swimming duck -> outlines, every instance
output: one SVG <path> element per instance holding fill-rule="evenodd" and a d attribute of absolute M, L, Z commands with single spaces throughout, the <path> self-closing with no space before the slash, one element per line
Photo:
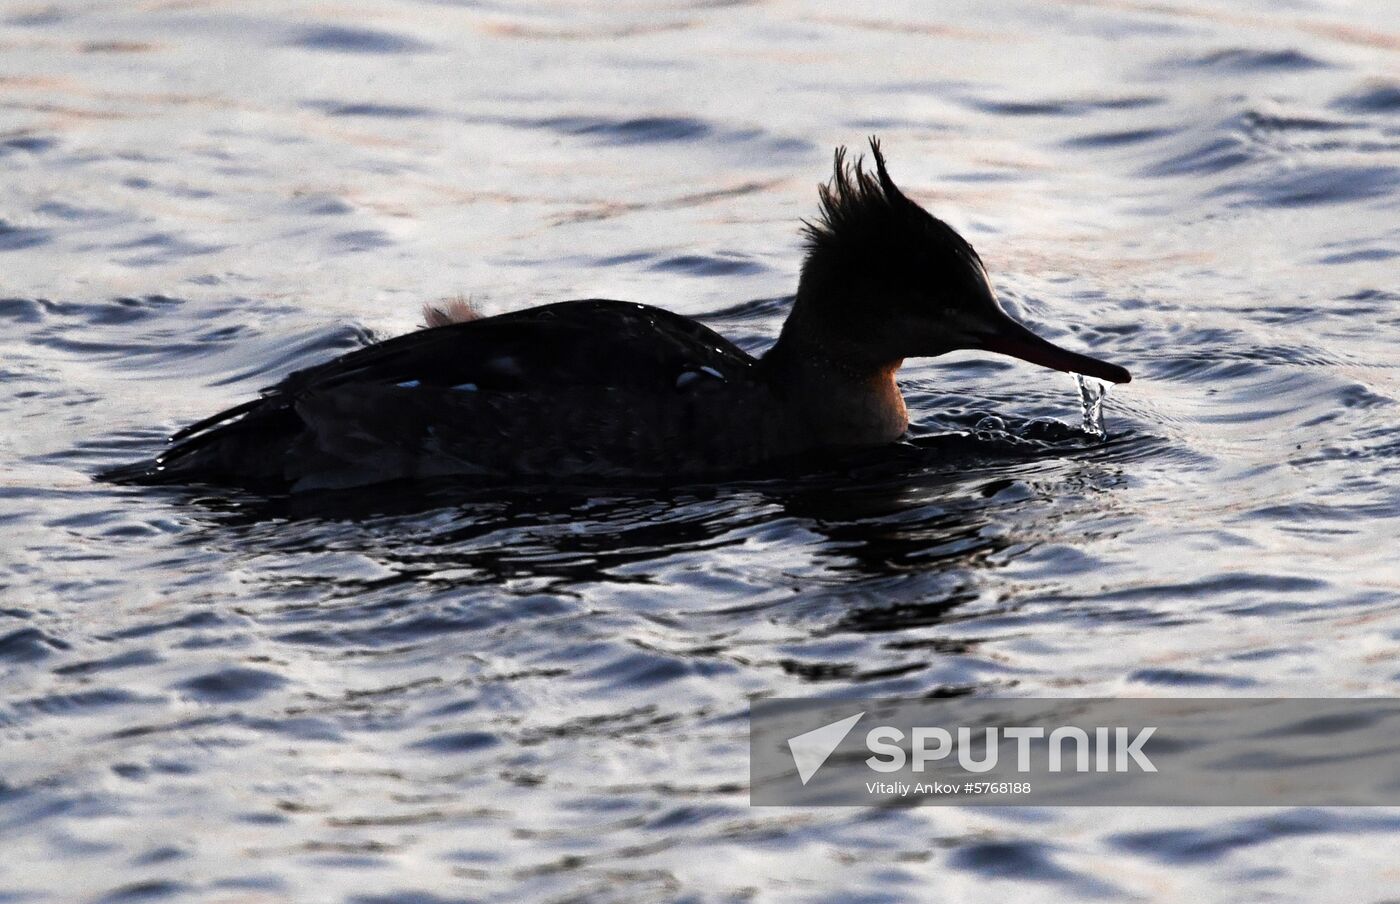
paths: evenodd
<path fill-rule="evenodd" d="M 955 230 L 903 194 L 890 177 L 878 140 L 871 139 L 874 170 L 837 149 L 833 177 L 820 188 L 820 216 L 805 225 L 806 253 L 794 302 L 776 343 L 757 359 L 697 321 L 645 304 L 596 299 L 561 302 L 484 318 L 463 304 L 428 310 L 428 327 L 293 373 L 255 398 L 180 430 L 160 456 L 100 475 L 127 482 L 268 485 L 301 489 L 353 486 L 394 479 L 459 475 L 497 478 L 666 477 L 720 474 L 822 449 L 890 443 L 905 434 L 909 418 L 895 377 L 904 359 L 970 349 L 1009 355 L 1038 365 L 1124 384 L 1131 378 L 1124 368 L 1053 345 L 1003 312 L 978 253 Z"/>

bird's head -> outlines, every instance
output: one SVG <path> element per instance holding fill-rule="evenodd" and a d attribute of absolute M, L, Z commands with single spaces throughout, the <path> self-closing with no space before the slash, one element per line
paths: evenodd
<path fill-rule="evenodd" d="M 807 249 L 794 313 L 805 329 L 821 333 L 821 344 L 833 354 L 875 366 L 909 357 L 930 357 L 961 349 L 991 351 L 1040 365 L 1118 383 L 1131 380 L 1125 368 L 1056 346 L 1015 321 L 1000 306 L 983 263 L 972 246 L 952 228 L 903 194 L 890 176 L 877 140 L 870 140 L 875 171 L 865 168 L 863 159 L 848 163 L 844 147 L 836 150 L 834 175 L 820 190 L 820 216 L 806 225 Z"/>

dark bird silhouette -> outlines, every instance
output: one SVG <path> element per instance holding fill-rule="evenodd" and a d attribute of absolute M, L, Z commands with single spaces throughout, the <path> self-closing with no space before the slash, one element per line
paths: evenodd
<path fill-rule="evenodd" d="M 1131 378 L 1125 369 L 1057 346 L 1037 336 L 1002 311 L 978 254 L 956 231 L 905 196 L 891 179 L 877 140 L 871 140 L 874 171 L 837 149 L 833 178 L 820 188 L 820 215 L 806 226 L 806 252 L 796 297 L 776 344 L 758 359 L 694 320 L 649 305 L 598 299 L 556 303 L 491 317 L 477 317 L 465 304 L 429 312 L 428 327 L 296 372 L 251 400 L 180 430 L 160 456 L 100 474 L 105 479 L 142 483 L 208 483 L 300 489 L 353 486 L 394 479 L 453 476 L 502 478 L 669 477 L 716 475 L 818 450 L 893 442 L 907 430 L 907 413 L 895 376 L 904 359 L 972 349 L 1010 355 L 1039 365 L 1121 383 Z"/>

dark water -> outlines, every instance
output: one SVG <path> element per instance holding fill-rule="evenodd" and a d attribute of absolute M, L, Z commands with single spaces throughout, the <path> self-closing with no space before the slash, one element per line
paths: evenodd
<path fill-rule="evenodd" d="M 1360 810 L 763 811 L 747 807 L 746 703 L 755 695 L 1391 695 L 1400 690 L 1397 269 L 1400 246 L 1400 22 L 1392 3 L 1069 2 L 882 5 L 375 3 L 308 5 L 208 3 L 6 5 L 0 15 L 0 439 L 6 464 L 0 580 L 0 899 L 8 901 L 912 900 L 1384 901 L 1397 887 L 1395 814 Z M 425 488 L 291 502 L 93 485 L 93 470 L 152 451 L 173 428 L 245 397 L 281 374 L 415 324 L 420 302 L 465 292 L 490 311 L 594 295 L 649 301 L 700 316 L 754 350 L 775 336 L 798 261 L 796 218 L 811 214 L 832 147 L 880 132 L 897 179 L 976 243 L 1009 307 L 1059 341 L 1129 366 L 1136 379 L 1107 398 L 1108 441 L 1085 438 L 1070 378 L 971 354 L 909 365 L 902 376 L 916 427 L 910 443 L 796 479 L 649 491 Z"/>

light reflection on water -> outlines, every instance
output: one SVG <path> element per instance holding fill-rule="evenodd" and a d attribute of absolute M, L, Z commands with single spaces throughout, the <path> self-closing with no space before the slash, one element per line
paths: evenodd
<path fill-rule="evenodd" d="M 1381 4 L 898 4 L 848 11 L 763 4 L 555 6 L 403 2 L 311 7 L 217 3 L 14 6 L 0 15 L 1 336 L 4 552 L 0 554 L 0 895 L 23 900 L 651 900 L 982 899 L 1381 899 L 1389 892 L 1394 814 L 1327 810 L 758 811 L 747 808 L 746 702 L 755 695 L 1356 695 L 1396 693 L 1396 373 L 1397 21 Z M 911 364 L 901 375 L 915 424 L 909 442 L 797 478 L 665 489 L 426 487 L 290 500 L 92 485 L 92 470 L 151 451 L 172 428 L 238 400 L 289 371 L 414 324 L 421 301 L 466 293 L 491 312 L 578 296 L 630 297 L 700 316 L 753 351 L 775 336 L 796 277 L 798 217 L 810 214 L 834 144 L 881 134 L 896 179 L 976 243 L 1010 309 L 1055 340 L 1129 366 L 1135 379 L 1106 400 L 1106 442 L 1084 435 L 1080 401 L 1061 375 L 974 354 Z"/>

